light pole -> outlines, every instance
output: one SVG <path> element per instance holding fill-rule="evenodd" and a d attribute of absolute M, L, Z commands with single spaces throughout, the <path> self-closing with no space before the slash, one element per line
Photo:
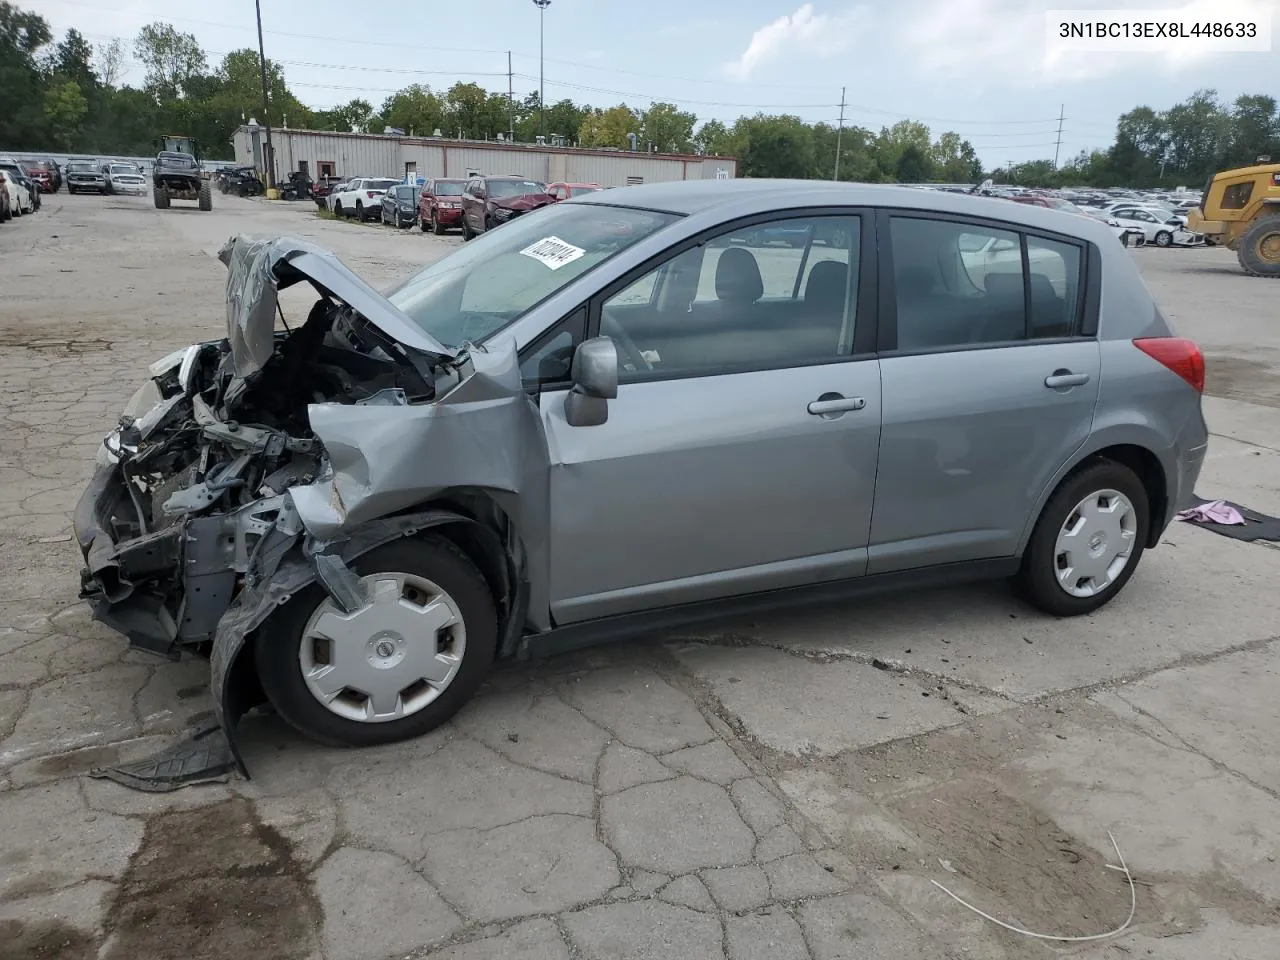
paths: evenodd
<path fill-rule="evenodd" d="M 545 142 L 545 82 L 544 53 L 545 9 L 550 6 L 551 0 L 533 0 L 534 4 L 540 9 L 540 83 L 539 96 L 540 118 L 540 132 Z"/>

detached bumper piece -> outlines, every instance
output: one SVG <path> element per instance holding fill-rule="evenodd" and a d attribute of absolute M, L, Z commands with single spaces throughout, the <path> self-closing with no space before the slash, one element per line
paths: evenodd
<path fill-rule="evenodd" d="M 240 766 L 229 741 L 220 725 L 214 723 L 197 729 L 184 740 L 173 746 L 142 760 L 109 768 L 96 768 L 90 771 L 90 777 L 110 780 L 130 788 L 146 792 L 171 792 L 191 785 L 227 782 Z"/>

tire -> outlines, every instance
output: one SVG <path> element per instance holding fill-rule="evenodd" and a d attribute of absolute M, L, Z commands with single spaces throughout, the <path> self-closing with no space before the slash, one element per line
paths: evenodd
<path fill-rule="evenodd" d="M 1156 246 L 1164 248 L 1170 247 L 1173 241 L 1172 232 L 1163 230 L 1156 233 L 1154 238 L 1154 242 Z"/>
<path fill-rule="evenodd" d="M 200 210 L 207 212 L 212 211 L 212 201 L 211 190 L 208 183 L 203 183 L 200 187 L 198 197 L 198 205 Z"/>
<path fill-rule="evenodd" d="M 1245 273 L 1251 276 L 1266 278 L 1280 278 L 1280 214 L 1271 214 L 1258 217 L 1240 238 L 1237 248 L 1238 261 Z"/>
<path fill-rule="evenodd" d="M 438 586 L 460 616 L 465 635 L 460 663 L 445 687 L 416 712 L 391 720 L 361 720 L 345 717 L 321 702 L 304 677 L 303 657 L 315 657 L 315 650 L 304 643 L 309 621 L 322 608 L 335 610 L 324 589 L 315 584 L 301 591 L 260 630 L 254 658 L 263 688 L 278 713 L 299 732 L 321 743 L 339 746 L 366 746 L 390 743 L 423 735 L 451 718 L 476 690 L 493 663 L 497 641 L 497 615 L 493 597 L 483 576 L 467 556 L 445 539 L 429 536 L 399 540 L 371 551 L 352 563 L 353 572 L 361 576 L 393 572 L 424 580 Z M 368 655 L 368 645 L 356 637 L 349 638 L 345 650 L 357 649 L 361 660 Z M 349 687 L 328 699 L 342 710 L 356 709 L 343 694 Z M 401 660 L 414 638 L 396 634 Z M 353 666 L 369 675 L 367 669 L 357 660 Z"/>
<path fill-rule="evenodd" d="M 358 221 L 362 222 L 362 223 L 366 221 L 366 213 L 362 201 L 357 200 L 355 211 L 355 215 Z"/>
<path fill-rule="evenodd" d="M 333 210 L 334 215 L 338 217 L 342 217 L 345 215 L 343 209 L 341 201 L 336 201 L 334 205 Z"/>
<path fill-rule="evenodd" d="M 431 219 L 431 228 L 434 235 L 439 236 L 443 236 L 447 230 L 439 220 L 435 211 L 433 209 Z"/>
<path fill-rule="evenodd" d="M 464 212 L 464 214 L 461 220 L 461 229 L 464 242 L 468 242 L 474 238 L 475 234 L 472 232 L 468 218 Z"/>
<path fill-rule="evenodd" d="M 1122 589 L 1140 562 L 1150 525 L 1150 508 L 1147 493 L 1140 479 L 1127 466 L 1108 460 L 1098 460 L 1079 468 L 1065 478 L 1046 504 L 1036 524 L 1023 556 L 1021 569 L 1012 581 L 1015 591 L 1031 604 L 1046 613 L 1060 617 L 1086 614 L 1106 604 Z M 1069 562 L 1070 552 L 1059 552 L 1059 535 L 1080 505 L 1091 498 L 1102 496 L 1105 490 L 1120 494 L 1128 503 L 1129 523 L 1120 528 L 1123 541 L 1129 545 L 1123 568 L 1109 571 L 1110 583 L 1088 595 L 1074 595 L 1059 580 L 1063 563 Z M 1101 546 L 1109 549 L 1117 540 L 1113 539 L 1114 529 L 1094 534 L 1105 538 Z M 1082 541 L 1081 549 L 1086 551 L 1085 560 L 1090 559 L 1089 541 Z M 1115 508 L 1124 509 L 1118 498 L 1110 497 Z M 1083 579 L 1074 582 L 1078 590 L 1083 586 Z M 1088 520 L 1083 518 L 1084 532 L 1088 530 Z"/>
<path fill-rule="evenodd" d="M 167 190 L 160 187 L 153 187 L 153 198 L 154 206 L 158 209 L 168 209 L 171 201 Z"/>
<path fill-rule="evenodd" d="M 427 220 L 422 219 L 420 214 L 418 221 L 421 232 L 427 232 L 429 228 Z"/>

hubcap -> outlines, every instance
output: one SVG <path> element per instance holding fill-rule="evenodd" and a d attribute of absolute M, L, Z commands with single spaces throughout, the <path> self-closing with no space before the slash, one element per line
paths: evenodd
<path fill-rule="evenodd" d="M 1260 256 L 1264 259 L 1274 262 L 1280 262 L 1280 233 L 1273 233 L 1264 237 L 1259 243 L 1258 248 Z"/>
<path fill-rule="evenodd" d="M 1069 514 L 1058 535 L 1055 550 L 1055 573 L 1060 587 L 1070 595 L 1083 598 L 1091 597 L 1107 589 L 1124 572 L 1132 557 L 1137 535 L 1137 513 L 1130 500 L 1120 492 L 1108 489 L 1093 493 L 1081 500 Z"/>
<path fill-rule="evenodd" d="M 433 582 L 409 573 L 376 573 L 359 579 L 367 602 L 349 615 L 326 597 L 309 618 L 300 641 L 299 663 L 306 686 L 319 703 L 338 716 L 358 722 L 386 722 L 415 714 L 436 699 L 453 682 L 465 654 L 465 632 L 461 613 L 452 598 Z"/>

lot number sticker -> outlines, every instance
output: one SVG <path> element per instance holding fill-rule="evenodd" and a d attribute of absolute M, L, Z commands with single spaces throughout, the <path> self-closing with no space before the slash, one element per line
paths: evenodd
<path fill-rule="evenodd" d="M 549 236 L 520 251 L 523 255 L 528 256 L 544 264 L 550 269 L 555 270 L 584 256 L 585 250 L 568 243 L 555 236 Z"/>

